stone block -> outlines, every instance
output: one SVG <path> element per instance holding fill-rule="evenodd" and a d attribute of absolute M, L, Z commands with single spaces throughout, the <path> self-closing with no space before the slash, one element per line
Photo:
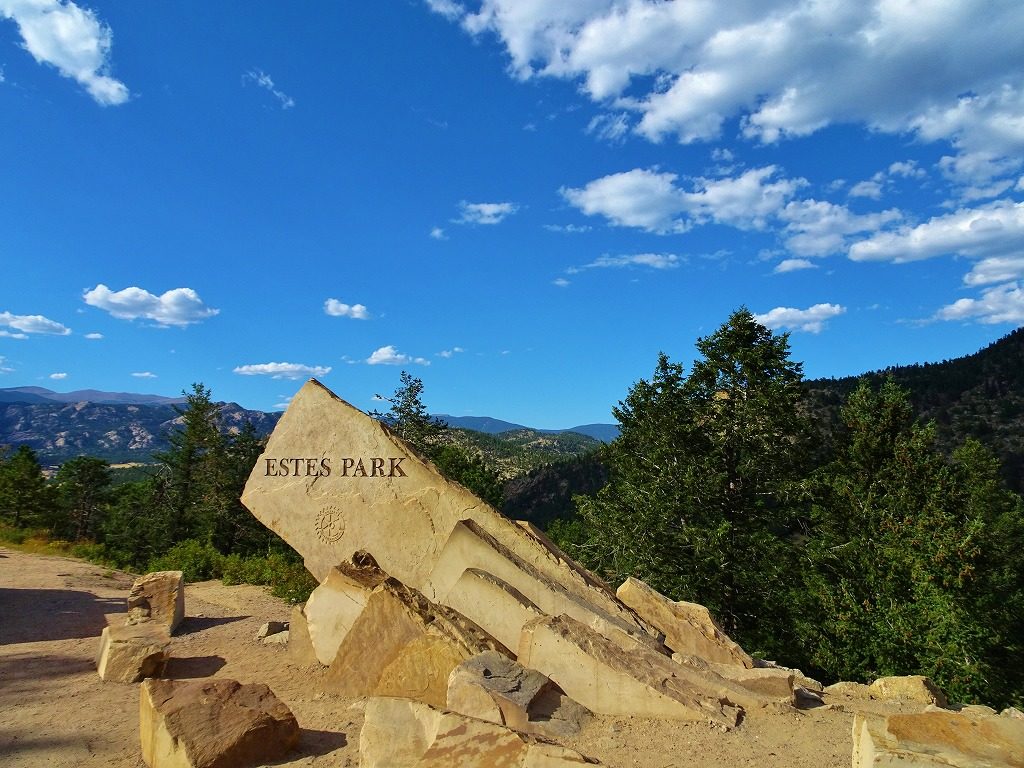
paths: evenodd
<path fill-rule="evenodd" d="M 595 631 L 570 617 L 564 615 L 532 621 L 524 628 L 520 643 L 518 661 L 524 666 L 538 670 L 555 682 L 573 699 L 594 712 L 608 715 L 652 717 L 681 720 L 704 720 L 728 728 L 736 725 L 743 705 L 761 706 L 763 702 L 760 698 L 710 672 L 690 669 L 654 652 L 637 649 L 628 652 Z"/>
<path fill-rule="evenodd" d="M 287 622 L 275 621 L 272 621 L 263 623 L 256 634 L 255 639 L 262 640 L 272 635 L 278 634 L 290 628 Z"/>
<path fill-rule="evenodd" d="M 171 635 L 184 619 L 184 586 L 183 573 L 179 571 L 163 571 L 146 574 L 135 581 L 130 591 L 128 599 L 128 624 L 138 624 L 150 621 L 164 625 Z"/>
<path fill-rule="evenodd" d="M 336 655 L 341 642 L 363 610 L 373 589 L 388 577 L 380 570 L 373 558 L 363 551 L 353 554 L 353 559 L 330 568 L 325 579 L 312 593 L 304 608 L 305 620 L 316 657 L 323 666 L 330 665 Z"/>
<path fill-rule="evenodd" d="M 389 578 L 374 588 L 365 606 L 341 642 L 324 678 L 324 687 L 329 691 L 352 697 L 367 696 L 387 696 L 408 697 L 440 707 L 446 704 L 448 679 L 453 669 L 465 660 L 483 651 L 494 650 L 510 656 L 509 650 L 474 623 L 450 608 L 432 603 L 419 592 Z"/>
<path fill-rule="evenodd" d="M 556 738 L 575 735 L 591 716 L 587 709 L 570 698 L 551 680 L 536 670 L 528 669 L 497 652 L 486 652 L 466 660 L 453 670 L 448 681 L 447 708 L 458 713 L 503 725 L 518 731 Z"/>
<path fill-rule="evenodd" d="M 853 768 L 1024 768 L 1024 722 L 981 711 L 955 712 L 934 708 L 920 713 L 891 715 L 884 717 L 862 714 L 856 714 L 853 729 Z"/>
<path fill-rule="evenodd" d="M 197 681 L 147 680 L 142 684 L 140 694 L 140 735 L 143 761 L 151 768 L 243 768 L 267 764 L 283 758 L 298 743 L 299 727 L 294 716 L 265 684 L 244 685 L 228 679 L 209 679 Z"/>
<path fill-rule="evenodd" d="M 291 660 L 298 665 L 305 666 L 319 664 L 310 636 L 304 611 L 304 603 L 293 606 L 289 624 L 288 655 Z"/>
<path fill-rule="evenodd" d="M 510 768 L 574 768 L 599 764 L 570 749 L 491 723 L 435 708 L 412 700 L 396 698 L 373 698 L 367 701 L 364 724 L 359 738 L 360 768 Z"/>
<path fill-rule="evenodd" d="M 107 626 L 102 632 L 96 663 L 99 676 L 102 680 L 125 683 L 135 683 L 150 677 L 159 677 L 163 674 L 168 658 L 167 647 L 170 642 L 168 631 L 162 624 L 147 623 L 138 625 Z"/>
<path fill-rule="evenodd" d="M 696 656 L 713 663 L 732 664 L 751 669 L 755 662 L 740 646 L 729 638 L 713 618 L 707 608 L 699 604 L 682 601 L 672 601 L 640 580 L 629 578 L 617 589 L 616 596 L 645 622 L 664 634 L 666 646 L 674 652 L 687 656 Z"/>
<path fill-rule="evenodd" d="M 947 705 L 946 697 L 942 692 L 928 677 L 918 675 L 896 676 L 878 678 L 869 686 L 871 694 L 876 698 L 883 699 L 898 699 L 928 705 L 943 707 Z"/>

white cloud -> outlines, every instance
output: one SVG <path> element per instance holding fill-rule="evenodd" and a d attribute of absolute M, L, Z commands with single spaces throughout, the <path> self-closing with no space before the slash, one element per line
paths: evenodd
<path fill-rule="evenodd" d="M 157 375 L 149 371 L 143 371 L 141 372 L 132 372 L 130 375 L 133 377 L 144 379 L 153 379 L 157 378 Z"/>
<path fill-rule="evenodd" d="M 947 320 L 975 321 L 987 324 L 1005 323 L 1024 324 L 1024 291 L 1016 281 L 984 290 L 978 299 L 964 298 L 944 307 L 936 313 L 936 319 Z"/>
<path fill-rule="evenodd" d="M 3 335 L 12 338 L 24 339 L 26 334 L 69 335 L 72 331 L 60 323 L 49 319 L 41 315 L 16 315 L 5 311 L 0 313 L 0 326 L 5 326 L 12 329 L 18 333 L 3 332 Z"/>
<path fill-rule="evenodd" d="M 780 261 L 773 270 L 774 273 L 779 274 L 808 269 L 817 268 L 817 265 L 807 259 L 795 258 L 791 258 Z"/>
<path fill-rule="evenodd" d="M 63 380 L 68 377 L 68 373 L 64 372 L 56 372 L 51 374 L 47 377 L 52 380 Z"/>
<path fill-rule="evenodd" d="M 6 363 L 6 358 L 0 355 L 0 374 L 5 374 L 14 372 L 15 369 L 9 367 Z"/>
<path fill-rule="evenodd" d="M 430 361 L 421 357 L 414 357 L 400 353 L 393 344 L 376 349 L 365 362 L 370 365 L 406 365 L 412 363 L 422 365 L 430 365 Z"/>
<path fill-rule="evenodd" d="M 691 179 L 691 189 L 687 190 L 676 184 L 677 174 L 646 169 L 638 169 L 609 175 L 592 181 L 581 188 L 563 188 L 559 191 L 567 201 L 587 215 L 602 215 L 614 225 L 634 227 L 661 234 L 686 232 L 692 225 L 712 222 L 726 224 L 741 229 L 763 229 L 771 217 L 776 216 L 797 190 L 806 183 L 803 179 L 776 178 L 778 170 L 774 165 L 752 169 L 733 177 L 711 178 L 698 177 Z"/>
<path fill-rule="evenodd" d="M 548 224 L 543 225 L 546 230 L 554 232 L 570 234 L 579 234 L 591 231 L 592 227 L 588 225 L 579 225 L 571 224 L 563 225 Z"/>
<path fill-rule="evenodd" d="M 788 307 L 777 307 L 764 314 L 755 315 L 754 319 L 759 323 L 773 330 L 784 328 L 818 334 L 822 330 L 828 320 L 845 313 L 846 308 L 837 304 L 821 303 L 802 310 Z"/>
<path fill-rule="evenodd" d="M 890 261 L 898 263 L 914 261 L 950 254 L 957 254 L 973 258 L 985 258 L 1015 254 L 1024 249 L 1024 203 L 1014 203 L 1010 201 L 997 202 L 973 208 L 963 208 L 947 215 L 936 217 L 914 227 L 906 226 L 892 232 L 883 232 L 852 245 L 849 251 L 850 258 L 856 261 Z"/>
<path fill-rule="evenodd" d="M 450 359 L 456 354 L 464 352 L 463 348 L 457 346 L 450 349 L 441 351 L 436 355 L 445 359 Z"/>
<path fill-rule="evenodd" d="M 893 162 L 888 169 L 888 173 L 892 176 L 898 176 L 906 178 L 912 178 L 921 179 L 927 177 L 927 173 L 922 169 L 918 167 L 915 160 Z"/>
<path fill-rule="evenodd" d="M 746 137 L 764 142 L 805 135 L 832 124 L 858 124 L 893 134 L 915 134 L 924 141 L 951 140 L 960 152 L 977 151 L 983 144 L 1003 157 L 1019 157 L 1024 143 L 1024 90 L 1017 87 L 1024 67 L 1024 46 L 1020 46 L 1020 31 L 1024 26 L 1024 4 L 937 0 L 908 3 L 878 0 L 854 3 L 775 0 L 760 3 L 666 2 L 659 0 L 578 0 L 558 3 L 535 0 L 480 0 L 471 11 L 449 0 L 428 0 L 430 6 L 475 36 L 494 35 L 507 50 L 510 72 L 517 78 L 552 77 L 579 81 L 592 100 L 615 111 L 630 110 L 640 117 L 634 131 L 655 142 L 671 136 L 684 143 L 717 138 L 727 121 L 738 121 Z"/>
<path fill-rule="evenodd" d="M 307 365 L 283 362 L 272 362 L 270 363 L 245 365 L 234 368 L 233 372 L 240 375 L 268 375 L 275 379 L 289 379 L 294 380 L 309 377 L 323 377 L 331 371 L 331 367 Z"/>
<path fill-rule="evenodd" d="M 0 0 L 0 16 L 13 20 L 18 26 L 23 48 L 31 54 L 38 63 L 52 65 L 62 75 L 79 82 L 96 102 L 104 106 L 122 104 L 131 97 L 128 88 L 121 82 L 109 76 L 112 33 L 108 26 L 99 21 L 95 13 L 66 0 Z"/>
<path fill-rule="evenodd" d="M 564 288 L 570 285 L 572 282 L 564 278 L 559 277 L 552 281 L 552 284 L 557 287 Z"/>
<path fill-rule="evenodd" d="M 292 98 L 276 87 L 274 82 L 270 76 L 261 70 L 257 69 L 252 69 L 243 76 L 243 82 L 250 80 L 259 86 L 265 89 L 273 95 L 279 102 L 282 109 L 286 110 L 295 106 L 295 102 Z"/>
<path fill-rule="evenodd" d="M 442 15 L 451 20 L 455 20 L 460 18 L 466 13 L 466 9 L 459 3 L 452 0 L 426 0 L 427 5 L 435 12 Z"/>
<path fill-rule="evenodd" d="M 584 269 L 597 268 L 620 268 L 638 266 L 646 267 L 657 270 L 664 270 L 677 268 L 681 262 L 680 258 L 674 254 L 643 253 L 641 254 L 612 256 L 608 255 L 603 255 L 591 262 L 581 267 L 570 268 L 570 273 L 577 273 Z"/>
<path fill-rule="evenodd" d="M 685 209 L 681 191 L 674 185 L 678 175 L 643 169 L 634 169 L 629 171 L 609 175 L 592 181 L 581 188 L 563 188 L 559 191 L 567 201 L 587 215 L 601 215 L 617 226 L 634 227 L 657 233 L 680 232 L 685 231 L 687 226 L 679 217 Z"/>
<path fill-rule="evenodd" d="M 814 256 L 823 256 L 845 250 L 851 236 L 866 232 L 876 232 L 886 225 L 902 219 L 902 214 L 895 209 L 869 214 L 857 215 L 845 206 L 813 199 L 791 201 L 780 213 L 780 219 L 786 223 L 784 234 L 787 248 L 793 253 L 801 257 Z"/>
<path fill-rule="evenodd" d="M 877 200 L 881 198 L 883 190 L 882 183 L 876 179 L 860 181 L 850 189 L 849 194 L 852 197 L 863 197 Z"/>
<path fill-rule="evenodd" d="M 1011 256 L 986 258 L 978 262 L 964 278 L 964 283 L 973 286 L 985 285 L 997 283 L 1004 283 L 1024 277 L 1024 254 L 1019 253 Z"/>
<path fill-rule="evenodd" d="M 10 338 L 20 340 L 24 340 L 28 338 L 27 334 L 18 332 L 13 333 L 5 330 L 0 330 L 0 338 Z"/>
<path fill-rule="evenodd" d="M 105 310 L 115 318 L 130 320 L 141 318 L 152 320 L 162 327 L 171 326 L 183 327 L 201 321 L 218 314 L 220 310 L 206 307 L 197 293 L 192 288 L 178 288 L 170 290 L 158 296 L 138 287 L 130 287 L 114 292 L 102 283 L 82 294 L 84 301 L 89 305 Z"/>
<path fill-rule="evenodd" d="M 434 226 L 431 230 L 429 235 L 432 239 L 439 240 L 447 240 L 448 238 L 443 228 L 438 227 Z"/>
<path fill-rule="evenodd" d="M 103 334 L 95 332 L 84 334 L 84 338 L 90 340 L 100 340 L 104 338 Z"/>
<path fill-rule="evenodd" d="M 471 203 L 462 200 L 459 204 L 460 218 L 452 220 L 454 223 L 465 224 L 492 225 L 500 223 L 506 218 L 516 212 L 520 208 L 517 204 L 509 202 L 493 203 Z"/>
<path fill-rule="evenodd" d="M 325 313 L 331 316 L 349 317 L 349 318 L 362 320 L 369 319 L 369 314 L 366 306 L 359 304 L 350 305 L 341 302 L 333 298 L 328 298 L 324 304 L 324 309 Z"/>
<path fill-rule="evenodd" d="M 618 143 L 624 140 L 630 129 L 630 125 L 627 113 L 618 113 L 614 114 L 604 114 L 598 115 L 591 119 L 586 129 L 586 133 L 593 135 L 600 139 L 613 143 Z"/>

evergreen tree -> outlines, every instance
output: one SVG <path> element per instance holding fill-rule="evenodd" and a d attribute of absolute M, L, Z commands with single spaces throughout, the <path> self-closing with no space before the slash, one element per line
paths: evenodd
<path fill-rule="evenodd" d="M 45 524 L 51 516 L 54 508 L 54 498 L 52 489 L 47 483 L 35 453 L 29 446 L 21 445 L 10 456 L 0 456 L 0 517 L 8 520 L 16 527 L 24 527 Z"/>
<path fill-rule="evenodd" d="M 105 460 L 89 456 L 79 456 L 64 462 L 54 476 L 54 488 L 56 493 L 58 514 L 52 527 L 55 534 L 59 537 L 77 541 L 94 538 L 101 527 L 103 511 L 109 497 L 111 479 L 109 465 Z"/>
<path fill-rule="evenodd" d="M 934 426 L 914 423 L 908 393 L 889 379 L 876 391 L 863 380 L 841 411 L 847 432 L 839 457 L 815 476 L 812 525 L 806 551 L 809 563 L 804 570 L 808 600 L 802 632 L 809 662 L 834 678 L 867 680 L 890 674 L 926 674 L 955 699 L 1001 703 L 1021 696 L 1023 675 L 1011 660 L 1024 643 L 1024 562 L 1018 543 L 1024 539 L 1024 514 L 1020 499 L 1000 485 L 997 462 L 974 440 L 957 449 L 950 463 L 936 447 Z"/>
<path fill-rule="evenodd" d="M 613 412 L 620 423 L 620 436 L 603 450 L 603 459 L 610 471 L 610 483 L 595 496 L 577 498 L 585 536 L 573 552 L 616 582 L 632 574 L 672 597 L 705 603 L 733 633 L 756 649 L 777 650 L 789 643 L 785 609 L 792 549 L 787 540 L 795 519 L 794 490 L 806 466 L 808 429 L 801 412 L 802 366 L 789 359 L 788 334 L 774 335 L 742 307 L 712 335 L 697 342 L 701 356 L 686 377 L 682 367 L 661 354 L 652 380 L 638 382 Z"/>
<path fill-rule="evenodd" d="M 500 507 L 503 496 L 501 483 L 497 474 L 482 458 L 453 442 L 449 426 L 442 420 L 431 417 L 422 400 L 423 381 L 402 370 L 400 377 L 400 385 L 391 397 L 377 396 L 381 400 L 390 404 L 388 412 L 372 411 L 369 415 L 383 422 L 391 430 L 432 462 L 444 476 L 459 483 L 496 508 Z"/>

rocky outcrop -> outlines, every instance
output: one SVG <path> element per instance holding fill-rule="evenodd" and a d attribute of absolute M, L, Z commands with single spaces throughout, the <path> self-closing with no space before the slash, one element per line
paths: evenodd
<path fill-rule="evenodd" d="M 283 758 L 298 742 L 299 729 L 296 719 L 284 704 L 277 699 L 267 686 L 260 684 L 244 685 L 226 678 L 197 681 L 147 680 L 142 684 L 140 694 L 140 734 L 143 759 L 150 768 L 243 768 L 265 764 Z"/>

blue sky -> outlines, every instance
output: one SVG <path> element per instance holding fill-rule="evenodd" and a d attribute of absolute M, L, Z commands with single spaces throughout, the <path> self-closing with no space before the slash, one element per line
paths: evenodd
<path fill-rule="evenodd" d="M 935 361 L 970 353 L 1024 324 L 1024 6 L 1019 2 L 741 2 L 622 0 L 382 0 L 371 3 L 137 3 L 0 0 L 0 385 L 176 393 L 201 380 L 218 398 L 265 410 L 281 407 L 311 374 L 358 407 L 374 408 L 373 395 L 394 391 L 402 368 L 423 379 L 429 409 L 457 415 L 487 415 L 549 429 L 611 420 L 610 409 L 637 379 L 651 375 L 659 350 L 688 365 L 696 342 L 743 304 L 789 340 L 808 377 L 849 375 L 894 364 Z"/>

